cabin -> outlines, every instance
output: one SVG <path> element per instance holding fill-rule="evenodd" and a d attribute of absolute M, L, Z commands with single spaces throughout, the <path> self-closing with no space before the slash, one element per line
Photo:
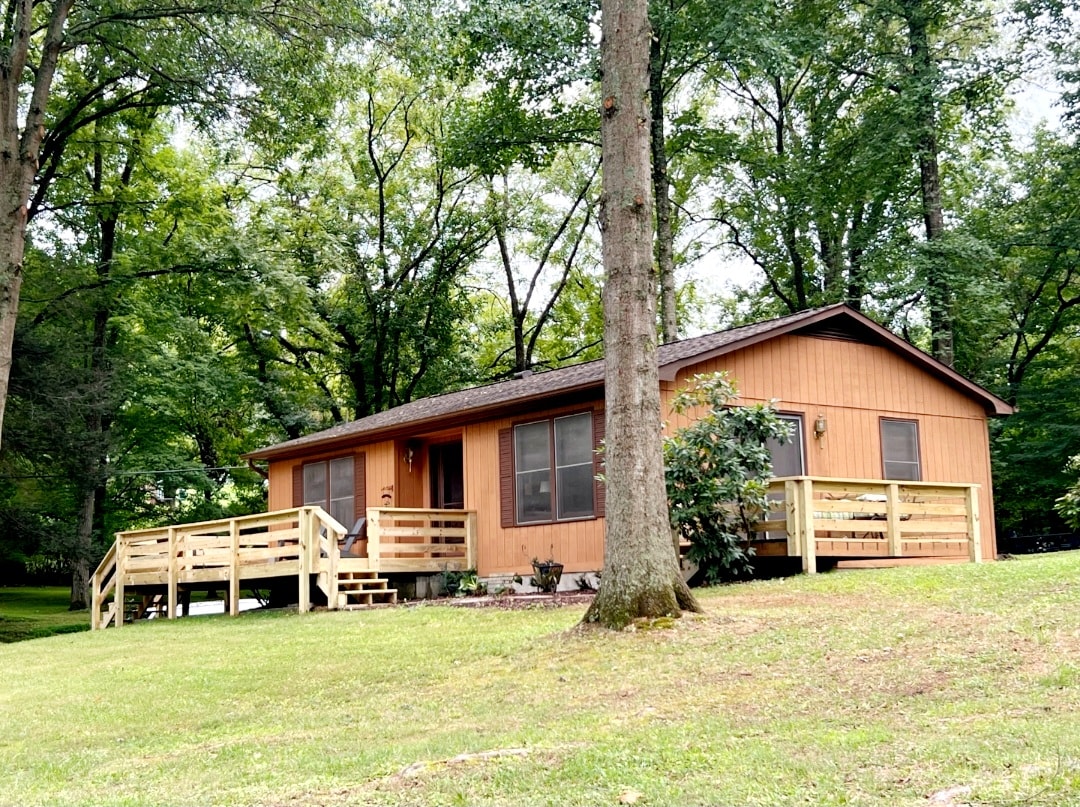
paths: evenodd
<path fill-rule="evenodd" d="M 552 559 L 563 565 L 563 587 L 603 565 L 605 493 L 597 450 L 604 437 L 604 362 L 600 360 L 414 401 L 390 410 L 247 454 L 268 469 L 270 512 L 241 519 L 122 533 L 94 579 L 96 620 L 105 623 L 107 596 L 123 602 L 122 590 L 157 591 L 173 616 L 178 592 L 211 578 L 228 581 L 238 595 L 240 581 L 271 573 L 296 576 L 302 611 L 319 588 L 331 607 L 393 600 L 401 588 L 421 597 L 442 571 L 472 569 L 491 583 L 531 577 L 533 559 Z M 658 361 L 663 405 L 696 374 L 726 370 L 737 384 L 741 403 L 773 401 L 795 432 L 793 441 L 772 446 L 775 476 L 769 490 L 776 507 L 763 521 L 753 543 L 758 556 L 799 558 L 807 573 L 824 563 L 854 566 L 979 561 L 996 555 L 987 419 L 1013 412 L 1011 406 L 846 305 L 839 304 L 659 346 Z M 668 412 L 667 432 L 688 422 Z M 106 615 L 120 624 L 123 616 L 115 609 Z"/>

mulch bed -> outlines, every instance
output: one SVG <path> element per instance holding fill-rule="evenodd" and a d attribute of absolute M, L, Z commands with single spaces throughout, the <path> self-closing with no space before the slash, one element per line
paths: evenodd
<path fill-rule="evenodd" d="M 445 605 L 469 608 L 496 608 L 508 610 L 551 608 L 590 603 L 595 596 L 595 592 L 586 592 L 568 591 L 554 594 L 532 593 L 496 596 L 490 595 L 474 597 L 441 598 L 412 601 L 408 605 Z"/>

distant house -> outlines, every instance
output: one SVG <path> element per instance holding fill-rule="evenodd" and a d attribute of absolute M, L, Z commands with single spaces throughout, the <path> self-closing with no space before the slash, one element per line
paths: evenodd
<path fill-rule="evenodd" d="M 424 587 L 425 575 L 474 567 L 483 579 L 530 578 L 531 560 L 552 558 L 565 565 L 564 586 L 578 574 L 602 568 L 605 497 L 596 450 L 604 436 L 604 364 L 601 360 L 423 399 L 249 454 L 251 460 L 269 463 L 269 514 L 244 520 L 119 534 L 112 561 L 119 569 L 132 550 L 140 553 L 135 572 L 118 575 L 121 585 L 148 592 L 169 578 L 171 614 L 178 590 L 229 578 L 238 593 L 239 580 L 298 573 L 301 610 L 305 609 L 312 580 L 326 594 L 330 607 L 397 598 L 389 584 Z M 996 556 L 987 418 L 1012 413 L 1013 407 L 849 307 L 836 305 L 659 346 L 658 361 L 663 404 L 696 374 L 726 370 L 737 383 L 742 403 L 772 401 L 794 428 L 795 440 L 773 448 L 775 510 L 762 524 L 754 547 L 761 556 L 799 556 L 808 572 L 820 562 L 865 565 L 979 560 Z M 104 604 L 112 573 L 106 563 L 95 577 Z M 200 552 L 220 551 L 218 573 Z M 667 412 L 669 431 L 688 421 Z"/>

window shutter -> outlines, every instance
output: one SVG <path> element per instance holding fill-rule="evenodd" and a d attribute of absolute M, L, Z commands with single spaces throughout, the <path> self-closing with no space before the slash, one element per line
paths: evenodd
<path fill-rule="evenodd" d="M 593 434 L 594 448 L 599 450 L 605 435 L 605 410 L 593 410 Z M 596 517 L 604 517 L 606 512 L 606 486 L 603 482 L 594 479 L 594 491 L 595 513 Z M 603 454 L 594 454 L 594 476 L 604 473 Z"/>
<path fill-rule="evenodd" d="M 302 507 L 304 502 L 303 473 L 303 464 L 296 464 L 292 470 L 292 499 L 293 507 Z"/>
<path fill-rule="evenodd" d="M 354 482 L 354 519 L 366 518 L 366 452 L 358 452 L 354 457 L 354 468 L 353 472 Z M 351 529 L 351 525 L 346 525 Z"/>
<path fill-rule="evenodd" d="M 498 439 L 499 445 L 499 482 L 501 527 L 506 528 L 515 527 L 514 476 L 513 454 L 512 445 L 512 430 L 508 428 L 499 431 Z"/>

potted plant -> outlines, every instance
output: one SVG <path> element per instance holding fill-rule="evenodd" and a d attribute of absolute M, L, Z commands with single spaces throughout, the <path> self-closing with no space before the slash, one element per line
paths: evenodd
<path fill-rule="evenodd" d="M 553 593 L 557 591 L 563 571 L 563 564 L 557 562 L 552 558 L 542 561 L 534 557 L 531 562 L 534 571 L 534 575 L 531 581 L 532 585 L 544 592 Z"/>

